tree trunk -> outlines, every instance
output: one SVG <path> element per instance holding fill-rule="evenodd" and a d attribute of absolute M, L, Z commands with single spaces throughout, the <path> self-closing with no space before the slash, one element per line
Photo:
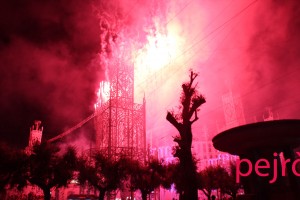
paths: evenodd
<path fill-rule="evenodd" d="M 50 200 L 51 199 L 50 188 L 43 188 L 44 200 Z"/>
<path fill-rule="evenodd" d="M 208 200 L 211 200 L 211 193 L 209 193 L 209 195 L 207 197 Z"/>
<path fill-rule="evenodd" d="M 181 137 L 185 139 L 181 146 L 182 154 L 183 155 L 179 157 L 180 163 L 182 167 L 183 177 L 184 187 L 183 200 L 198 200 L 198 193 L 197 182 L 196 173 L 197 175 L 196 168 L 195 163 L 194 163 L 192 154 L 191 149 L 192 138 L 191 127 L 188 125 L 184 125 L 187 127 L 184 127 L 185 131 L 183 135 L 185 135 L 185 137 Z"/>
<path fill-rule="evenodd" d="M 198 200 L 197 175 L 196 166 L 193 160 L 192 151 L 191 153 L 192 139 L 191 124 L 187 123 L 189 124 L 180 124 L 178 127 L 180 134 L 180 139 L 176 141 L 178 143 L 179 147 L 176 151 L 174 156 L 178 157 L 180 162 L 179 164 L 181 173 L 181 183 L 183 191 L 182 190 L 183 193 L 181 197 L 180 196 L 180 200 Z M 172 116 L 168 116 L 167 118 L 170 123 L 172 120 Z"/>
<path fill-rule="evenodd" d="M 197 175 L 197 168 L 194 162 L 191 150 L 192 143 L 193 137 L 191 128 L 193 123 L 198 120 L 197 109 L 205 102 L 205 98 L 201 95 L 197 94 L 196 86 L 193 86 L 193 83 L 198 74 L 191 71 L 189 83 L 182 84 L 182 89 L 181 104 L 182 106 L 181 111 L 179 114 L 182 120 L 178 120 L 178 117 L 172 113 L 168 111 L 166 118 L 178 131 L 180 135 L 173 140 L 179 144 L 173 156 L 179 158 L 180 176 L 181 182 L 179 183 L 182 187 L 182 195 L 180 196 L 180 200 L 198 200 Z M 194 114 L 194 118 L 192 121 L 191 119 Z"/>
<path fill-rule="evenodd" d="M 186 179 L 185 181 L 187 184 L 185 187 L 185 189 L 183 195 L 183 200 L 198 200 L 198 191 L 197 187 L 196 172 L 192 169 L 195 167 L 193 163 L 192 159 L 187 163 L 186 164 L 185 168 L 184 166 L 184 171 Z"/>
<path fill-rule="evenodd" d="M 232 195 L 232 200 L 236 200 L 237 193 L 236 192 L 232 192 L 232 193 L 231 197 Z"/>
<path fill-rule="evenodd" d="M 183 200 L 183 194 L 181 192 L 179 195 L 179 200 Z"/>
<path fill-rule="evenodd" d="M 134 199 L 134 191 L 131 190 L 130 195 L 131 195 L 131 199 Z"/>
<path fill-rule="evenodd" d="M 104 200 L 105 194 L 105 190 L 99 190 L 100 193 L 99 194 L 98 200 Z"/>
<path fill-rule="evenodd" d="M 141 191 L 142 195 L 142 200 L 147 200 L 147 192 L 143 191 Z"/>

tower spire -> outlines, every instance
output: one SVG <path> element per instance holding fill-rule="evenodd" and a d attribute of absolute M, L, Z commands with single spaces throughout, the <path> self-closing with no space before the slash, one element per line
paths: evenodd
<path fill-rule="evenodd" d="M 30 154 L 32 152 L 34 144 L 40 144 L 42 139 L 42 136 L 43 128 L 40 120 L 34 120 L 33 124 L 30 128 L 29 140 L 28 145 L 26 148 L 26 153 Z"/>

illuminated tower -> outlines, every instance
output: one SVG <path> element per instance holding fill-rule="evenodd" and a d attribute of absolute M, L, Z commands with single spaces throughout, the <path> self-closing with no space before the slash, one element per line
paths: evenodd
<path fill-rule="evenodd" d="M 236 95 L 234 96 L 231 91 L 222 96 L 223 107 L 225 118 L 226 125 L 226 129 L 227 129 L 241 125 L 245 124 L 245 120 L 243 107 L 241 99 L 239 95 Z"/>
<path fill-rule="evenodd" d="M 98 95 L 99 99 L 95 107 L 96 111 L 95 119 L 96 139 L 96 147 L 108 154 L 110 156 L 126 155 L 131 158 L 136 158 L 141 160 L 145 160 L 146 152 L 146 142 L 145 119 L 145 99 L 142 104 L 134 103 L 134 70 L 133 65 L 127 64 L 120 59 L 119 59 L 109 66 L 108 73 L 109 81 L 100 83 L 100 90 Z"/>
<path fill-rule="evenodd" d="M 35 120 L 33 124 L 30 128 L 30 132 L 28 146 L 26 147 L 26 151 L 27 153 L 31 153 L 32 150 L 34 145 L 36 144 L 40 144 L 42 139 L 42 136 L 43 128 L 41 124 L 41 121 L 37 120 Z"/>

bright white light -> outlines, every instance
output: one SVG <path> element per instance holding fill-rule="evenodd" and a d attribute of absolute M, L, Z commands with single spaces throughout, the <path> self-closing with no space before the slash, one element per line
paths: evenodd
<path fill-rule="evenodd" d="M 109 82 L 105 81 L 101 81 L 99 87 L 97 94 L 97 103 L 94 105 L 95 109 L 99 107 L 107 101 L 109 100 L 110 94 L 110 86 Z"/>
<path fill-rule="evenodd" d="M 134 54 L 134 59 L 133 59 L 135 74 L 135 97 L 139 99 L 149 89 L 151 90 L 147 84 L 148 81 L 152 82 L 155 80 L 148 80 L 153 79 L 153 75 L 161 72 L 159 71 L 167 66 L 172 66 L 174 61 L 178 61 L 179 56 L 181 53 L 180 51 L 184 42 L 183 38 L 179 35 L 179 28 L 177 24 L 168 24 L 168 26 L 161 24 L 157 22 L 154 28 L 148 30 L 147 41 L 142 48 L 138 49 Z"/>

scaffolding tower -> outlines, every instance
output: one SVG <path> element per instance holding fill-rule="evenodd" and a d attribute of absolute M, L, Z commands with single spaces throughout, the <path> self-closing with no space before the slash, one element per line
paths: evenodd
<path fill-rule="evenodd" d="M 109 67 L 108 72 L 109 82 L 100 84 L 104 88 L 100 88 L 100 92 L 98 104 L 95 108 L 96 147 L 111 157 L 126 156 L 130 158 L 145 161 L 146 157 L 146 149 L 145 110 L 145 97 L 142 104 L 134 103 L 134 69 L 132 65 L 126 64 L 119 59 Z"/>

